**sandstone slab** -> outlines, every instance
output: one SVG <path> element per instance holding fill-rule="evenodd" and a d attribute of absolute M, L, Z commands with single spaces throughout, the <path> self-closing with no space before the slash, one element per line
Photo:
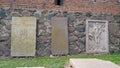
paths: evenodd
<path fill-rule="evenodd" d="M 36 43 L 36 18 L 32 17 L 13 17 L 12 20 L 12 26 L 11 41 L 11 56 L 35 56 L 35 52 L 36 50 L 35 49 L 36 45 L 35 47 Z"/>
<path fill-rule="evenodd" d="M 67 22 L 67 18 L 65 17 L 53 17 L 51 21 L 53 27 L 52 32 L 52 40 L 51 49 L 53 50 L 51 50 L 53 55 L 64 55 L 68 54 L 68 31 Z"/>

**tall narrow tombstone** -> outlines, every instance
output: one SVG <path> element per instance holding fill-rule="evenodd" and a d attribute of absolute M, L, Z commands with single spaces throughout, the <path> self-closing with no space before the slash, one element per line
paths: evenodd
<path fill-rule="evenodd" d="M 52 32 L 52 41 L 51 50 L 53 55 L 64 55 L 68 54 L 68 31 L 67 22 L 67 18 L 65 17 L 53 17 L 51 21 L 53 27 Z"/>
<path fill-rule="evenodd" d="M 12 26 L 11 41 L 11 56 L 35 56 L 35 49 L 36 45 L 35 47 L 36 43 L 36 18 L 32 17 L 13 17 L 12 20 Z"/>
<path fill-rule="evenodd" d="M 108 53 L 109 52 L 109 48 L 108 35 L 108 21 L 104 20 L 87 20 L 86 23 L 86 52 L 89 53 Z"/>

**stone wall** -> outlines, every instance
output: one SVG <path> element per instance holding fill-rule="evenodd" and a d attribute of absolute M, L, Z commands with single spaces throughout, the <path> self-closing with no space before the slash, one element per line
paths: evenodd
<path fill-rule="evenodd" d="M 65 11 L 57 11 L 39 10 L 25 10 L 21 9 L 9 10 L 10 9 L 6 10 L 1 9 L 0 12 L 0 57 L 10 57 L 11 37 L 11 25 L 12 17 L 21 17 L 25 16 L 30 17 L 30 16 L 38 18 L 37 19 L 37 33 L 36 38 L 37 36 L 36 43 L 36 55 L 39 56 L 49 56 L 51 53 L 51 34 L 52 26 L 50 21 L 52 17 L 53 17 L 57 14 L 61 14 L 65 16 L 63 17 L 68 17 L 68 23 L 69 41 L 69 53 L 70 55 L 77 54 L 85 53 L 85 47 L 86 43 L 85 39 L 86 39 L 85 29 L 86 25 L 85 26 L 86 20 L 86 19 L 99 20 L 108 20 L 109 22 L 109 38 L 110 52 L 120 52 L 120 40 L 119 42 L 120 34 L 120 14 L 114 15 L 116 14 L 100 14 L 88 12 L 83 13 L 79 12 Z"/>

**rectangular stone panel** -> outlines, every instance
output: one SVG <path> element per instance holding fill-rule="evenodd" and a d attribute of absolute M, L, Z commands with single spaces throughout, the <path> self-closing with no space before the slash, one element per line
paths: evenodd
<path fill-rule="evenodd" d="M 32 17 L 13 17 L 12 20 L 12 26 L 11 41 L 11 56 L 35 56 L 35 52 L 36 50 L 35 49 L 36 45 L 35 47 L 36 43 L 36 18 Z"/>
<path fill-rule="evenodd" d="M 108 35 L 108 21 L 104 20 L 87 20 L 86 23 L 86 52 L 89 53 L 108 53 L 109 52 L 109 48 Z"/>
<path fill-rule="evenodd" d="M 52 41 L 51 50 L 53 55 L 64 55 L 68 54 L 68 32 L 67 19 L 66 17 L 53 17 L 51 21 L 53 27 L 52 32 Z"/>

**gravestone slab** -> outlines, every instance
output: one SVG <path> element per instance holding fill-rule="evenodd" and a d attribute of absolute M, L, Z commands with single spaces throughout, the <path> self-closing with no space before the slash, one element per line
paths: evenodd
<path fill-rule="evenodd" d="M 87 20 L 86 23 L 86 52 L 89 53 L 109 53 L 109 49 L 108 34 L 108 21 L 102 20 Z"/>
<path fill-rule="evenodd" d="M 13 17 L 12 20 L 12 26 L 11 41 L 11 56 L 35 56 L 35 49 L 36 45 L 35 47 L 36 43 L 36 18 L 32 17 Z"/>
<path fill-rule="evenodd" d="M 51 47 L 52 51 L 51 49 L 53 55 L 67 55 L 68 53 L 68 32 L 67 19 L 66 17 L 54 17 L 51 19 L 52 27 L 53 25 L 52 34 L 52 42 Z"/>
<path fill-rule="evenodd" d="M 64 67 L 67 68 L 120 68 L 120 66 L 117 65 L 109 61 L 107 61 L 96 59 L 70 59 L 69 64 L 69 66 Z"/>

